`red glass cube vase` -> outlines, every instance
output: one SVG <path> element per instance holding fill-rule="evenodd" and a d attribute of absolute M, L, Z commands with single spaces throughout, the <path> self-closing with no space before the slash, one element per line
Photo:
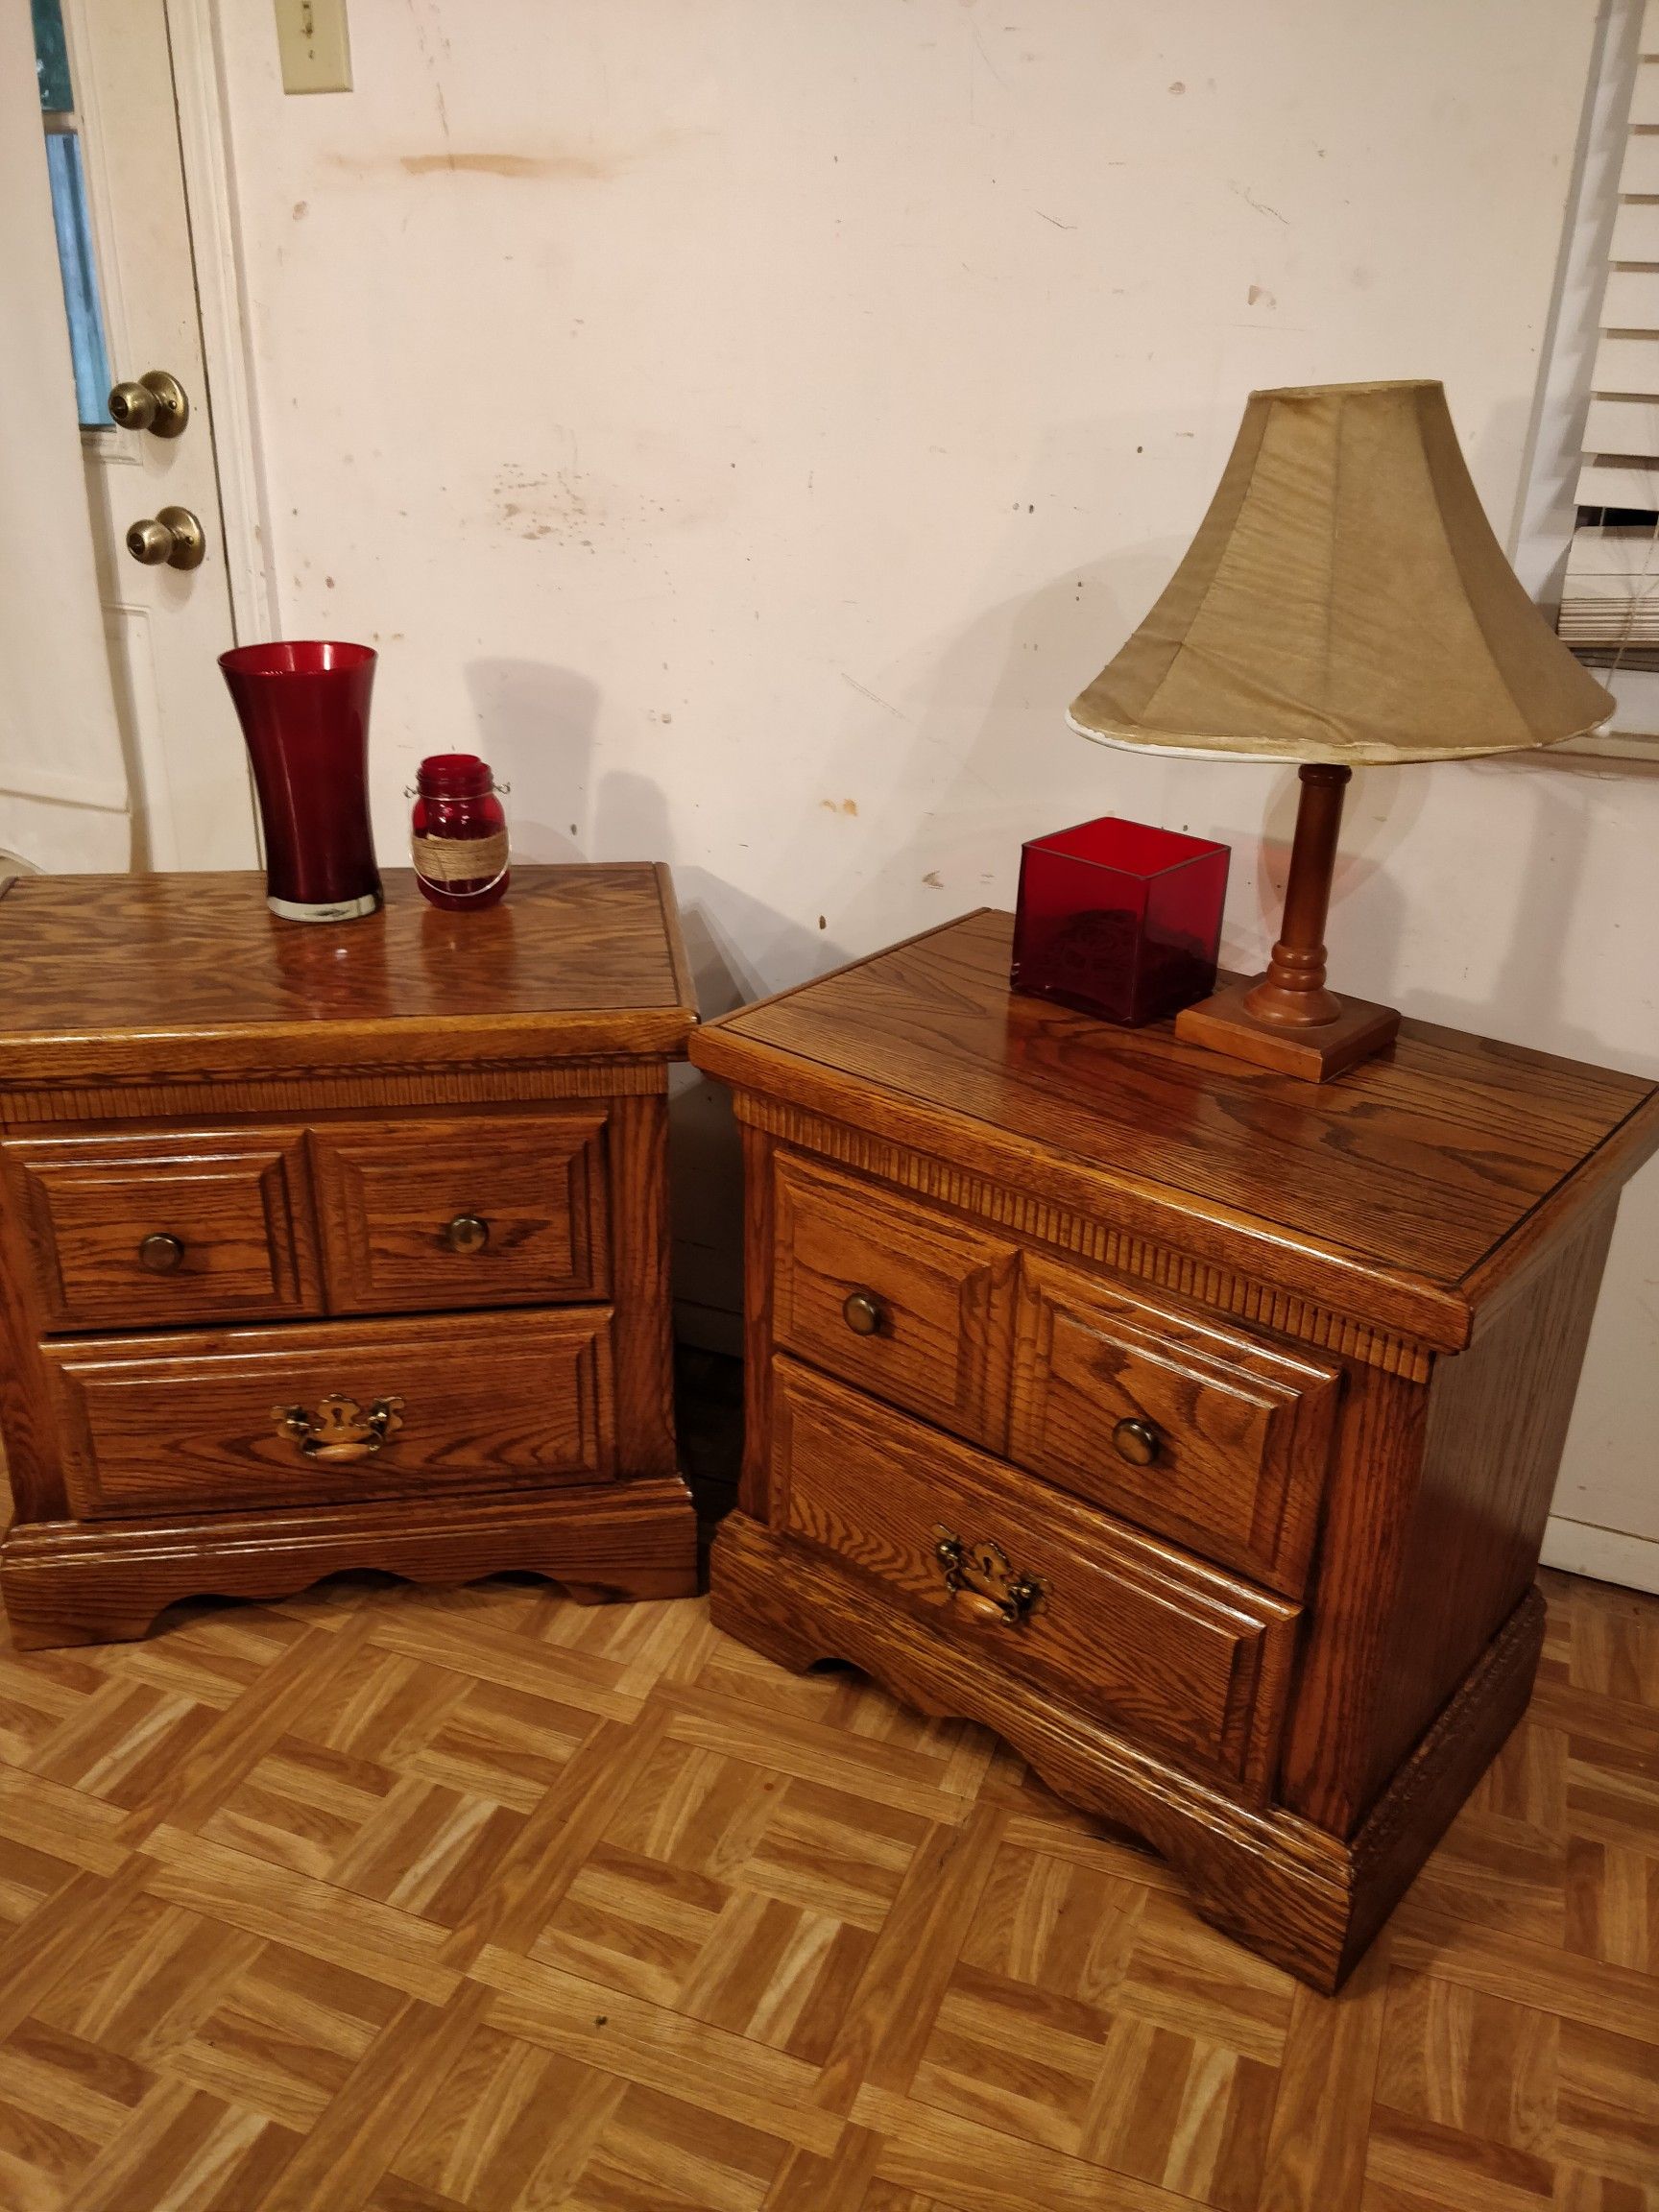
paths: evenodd
<path fill-rule="evenodd" d="M 1117 817 L 1103 817 L 1024 844 L 1022 852 L 1011 980 L 1016 988 L 1126 1025 L 1145 1024 L 1208 996 L 1214 989 L 1230 850 L 1226 846 Z"/>

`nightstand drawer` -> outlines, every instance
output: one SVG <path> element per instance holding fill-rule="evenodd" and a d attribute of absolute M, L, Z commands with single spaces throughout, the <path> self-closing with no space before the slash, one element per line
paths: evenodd
<path fill-rule="evenodd" d="M 776 1165 L 773 1331 L 778 1343 L 801 1358 L 962 1435 L 999 1450 L 1005 1427 L 1015 1248 L 970 1224 L 797 1157 L 782 1154 Z"/>
<path fill-rule="evenodd" d="M 11 1140 L 2 1147 L 16 1215 L 33 1262 L 43 1318 L 48 1329 L 144 1327 L 318 1312 L 321 1304 L 302 1138 L 297 1130 L 207 1130 L 126 1137 L 95 1136 Z"/>
<path fill-rule="evenodd" d="M 609 1287 L 603 1111 L 578 1108 L 537 1115 L 321 1126 L 311 1136 L 330 1307 L 341 1312 L 389 1312 L 603 1298 Z"/>
<path fill-rule="evenodd" d="M 1067 1489 L 1295 1596 L 1305 1585 L 1341 1382 L 1340 1368 L 1260 1344 L 1242 1334 L 1150 1302 L 1073 1269 L 1028 1255 L 1022 1268 L 1008 1455 Z"/>
<path fill-rule="evenodd" d="M 614 1470 L 610 1309 L 476 1315 L 430 1323 L 324 1325 L 63 1344 L 48 1349 L 71 1511 L 82 1520 L 181 1508 L 208 1512 L 239 1507 L 610 1479 Z"/>
<path fill-rule="evenodd" d="M 1272 1776 L 1299 1610 L 1049 1491 L 985 1456 L 780 1358 L 774 1365 L 773 1523 L 871 1575 L 945 1632 L 1008 1671 L 1034 1676 L 1125 1737 L 1226 1779 L 1260 1802 Z"/>

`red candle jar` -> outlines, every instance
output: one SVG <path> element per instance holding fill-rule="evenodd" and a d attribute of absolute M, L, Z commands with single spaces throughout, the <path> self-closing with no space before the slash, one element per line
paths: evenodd
<path fill-rule="evenodd" d="M 507 822 L 490 766 L 475 756 L 456 753 L 430 756 L 420 764 L 412 820 L 412 856 L 421 890 L 429 902 L 445 910 L 461 911 L 493 906 L 505 894 L 510 878 Z"/>

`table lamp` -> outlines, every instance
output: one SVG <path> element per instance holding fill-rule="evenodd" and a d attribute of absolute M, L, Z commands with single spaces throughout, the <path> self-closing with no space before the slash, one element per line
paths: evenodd
<path fill-rule="evenodd" d="M 1479 502 L 1438 381 L 1403 381 L 1288 388 L 1252 393 L 1220 485 L 1189 550 L 1151 613 L 1072 706 L 1068 720 L 1080 734 L 1110 744 L 1214 759 L 1300 762 L 1299 806 L 1280 934 L 1264 975 L 1231 985 L 1177 1015 L 1176 1036 L 1312 1082 L 1327 1080 L 1389 1044 L 1399 1024 L 1397 1011 L 1328 991 L 1324 934 L 1345 788 L 1354 766 L 1472 757 L 1545 746 L 1592 730 L 1616 704 L 1562 645 L 1507 564 Z"/>

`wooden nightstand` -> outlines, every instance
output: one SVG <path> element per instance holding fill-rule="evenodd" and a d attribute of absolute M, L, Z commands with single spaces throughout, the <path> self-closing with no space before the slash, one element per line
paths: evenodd
<path fill-rule="evenodd" d="M 845 1657 L 929 1713 L 969 1716 L 1001 1732 L 1063 1797 L 1142 1835 L 1183 1869 L 1203 1913 L 1322 1989 L 1350 1969 L 1526 1706 L 1544 1620 L 1533 1572 L 1621 1186 L 1659 1142 L 1659 1099 L 1649 1083 L 1407 1021 L 1391 1053 L 1317 1088 L 1176 1043 L 1169 1025 L 1123 1032 L 1007 990 L 1011 918 L 984 911 L 698 1032 L 690 1055 L 735 1089 L 747 1157 L 749 1404 L 743 1494 L 714 1546 L 714 1621 L 790 1668 Z"/>
<path fill-rule="evenodd" d="M 511 1567 L 544 1572 L 587 1599 L 689 1594 L 696 1586 L 693 1508 L 677 1470 L 671 1394 L 665 1153 L 665 1072 L 697 1020 L 667 871 L 645 866 L 517 868 L 509 901 L 483 915 L 446 916 L 423 902 L 408 871 L 390 874 L 382 915 L 335 927 L 275 921 L 256 874 L 14 879 L 0 902 L 0 1417 L 18 1512 L 0 1552 L 0 1590 L 21 1646 L 135 1637 L 166 1603 L 189 1594 L 281 1595 L 346 1567 L 380 1567 L 420 1581 L 457 1581 Z"/>

